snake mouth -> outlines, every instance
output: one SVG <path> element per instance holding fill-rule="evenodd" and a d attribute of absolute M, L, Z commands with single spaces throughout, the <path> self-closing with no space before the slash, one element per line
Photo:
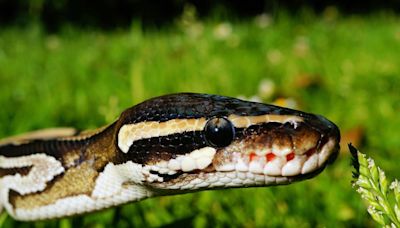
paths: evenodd
<path fill-rule="evenodd" d="M 238 160 L 244 157 L 238 153 L 232 157 L 238 157 L 236 164 L 230 163 L 221 164 L 215 163 L 210 164 L 207 168 L 200 170 L 199 169 L 188 172 L 184 172 L 180 171 L 172 174 L 156 174 L 163 178 L 162 183 L 152 183 L 151 187 L 158 190 L 161 195 L 164 190 L 177 190 L 194 191 L 204 189 L 214 188 L 262 186 L 275 185 L 283 185 L 302 180 L 311 178 L 319 174 L 328 164 L 333 162 L 336 158 L 338 153 L 338 141 L 334 138 L 328 138 L 316 148 L 313 148 L 301 155 L 290 155 L 290 153 L 285 156 L 286 161 L 282 163 L 279 169 L 275 167 L 273 173 L 270 172 L 268 163 L 276 162 L 282 162 L 281 156 L 276 155 L 270 162 L 265 157 L 265 162 L 261 159 L 255 158 L 246 164 Z M 253 162 L 258 162 L 257 166 Z M 218 153 L 214 156 L 218 157 Z"/>
<path fill-rule="evenodd" d="M 317 146 L 315 146 L 302 153 L 297 153 L 292 150 L 284 150 L 256 153 L 252 152 L 248 154 L 245 154 L 237 152 L 229 153 L 227 156 L 226 152 L 222 151 L 216 154 L 212 165 L 204 172 L 249 172 L 255 174 L 263 174 L 267 176 L 280 177 L 291 177 L 305 175 L 325 166 L 328 161 L 332 161 L 338 151 L 337 146 L 337 141 L 333 138 L 322 138 Z M 228 155 L 230 159 L 226 159 Z"/>

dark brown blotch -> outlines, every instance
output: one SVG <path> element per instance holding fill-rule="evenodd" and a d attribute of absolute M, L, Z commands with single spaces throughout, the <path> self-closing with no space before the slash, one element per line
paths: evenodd
<path fill-rule="evenodd" d="M 293 146 L 298 154 L 302 154 L 318 145 L 319 141 L 321 137 L 321 134 L 313 128 L 307 127 L 307 126 L 303 124 L 298 126 L 292 135 L 293 145 Z"/>
<path fill-rule="evenodd" d="M 0 178 L 10 175 L 11 176 L 18 174 L 22 175 L 20 176 L 25 176 L 29 174 L 29 173 L 32 168 L 32 166 L 25 166 L 27 167 L 22 167 L 6 168 L 0 168 Z"/>

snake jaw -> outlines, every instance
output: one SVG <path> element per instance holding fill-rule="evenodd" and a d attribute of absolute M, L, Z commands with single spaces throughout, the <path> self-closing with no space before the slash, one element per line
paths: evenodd
<path fill-rule="evenodd" d="M 269 162 L 266 159 L 266 164 L 258 157 L 253 157 L 252 161 L 246 159 L 239 153 L 232 154 L 232 160 L 237 162 L 223 163 L 217 158 L 227 152 L 218 151 L 212 164 L 203 170 L 193 170 L 189 172 L 179 171 L 173 175 L 162 175 L 164 179 L 160 182 L 154 182 L 149 185 L 154 191 L 161 195 L 174 193 L 177 189 L 181 193 L 180 191 L 195 191 L 203 189 L 233 187 L 265 186 L 274 185 L 283 185 L 313 177 L 320 173 L 330 161 L 334 160 L 337 154 L 338 148 L 335 138 L 330 138 L 325 144 L 320 146 L 320 150 L 310 154 L 296 155 L 285 163 L 283 158 L 277 156 Z M 280 169 L 275 166 L 275 171 L 270 168 L 265 168 L 269 165 L 276 166 L 277 161 L 282 163 Z M 263 169 L 256 168 L 261 166 L 265 164 Z M 225 162 L 227 158 L 225 154 Z"/>
<path fill-rule="evenodd" d="M 195 169 L 185 172 L 181 170 L 177 170 L 173 175 L 159 174 L 163 177 L 163 181 L 151 183 L 150 186 L 158 191 L 169 190 L 175 191 L 176 189 L 192 191 L 211 188 L 254 186 L 263 186 L 288 184 L 297 181 L 310 178 L 318 174 L 325 168 L 328 163 L 333 161 L 336 157 L 338 152 L 339 135 L 335 134 L 336 130 L 330 132 L 325 132 L 316 140 L 306 143 L 308 150 L 292 148 L 289 149 L 281 147 L 280 150 L 267 149 L 259 150 L 250 149 L 246 141 L 237 141 L 228 147 L 216 150 L 211 163 L 206 167 L 202 169 Z"/>
<path fill-rule="evenodd" d="M 285 184 L 313 177 L 322 171 L 328 163 L 333 161 L 338 154 L 340 134 L 336 125 L 320 116 L 302 116 L 302 121 L 294 123 L 290 121 L 281 123 L 270 122 L 252 125 L 237 132 L 235 140 L 229 146 L 216 149 L 214 153 L 213 149 L 204 149 L 209 152 L 204 154 L 208 154 L 208 165 L 201 168 L 195 168 L 184 170 L 179 165 L 174 176 L 164 175 L 163 183 L 151 183 L 155 189 L 183 189 L 197 190 L 207 188 L 278 185 Z M 174 158 L 183 161 L 187 155 Z"/>

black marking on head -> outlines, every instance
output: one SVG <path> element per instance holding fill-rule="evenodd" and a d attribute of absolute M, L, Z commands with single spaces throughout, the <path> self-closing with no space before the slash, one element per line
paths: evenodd
<path fill-rule="evenodd" d="M 150 173 L 158 176 L 163 178 L 163 182 L 167 182 L 177 178 L 181 176 L 181 175 L 185 173 L 181 171 L 180 171 L 176 173 L 171 175 L 167 174 L 160 174 L 159 172 L 152 170 L 151 169 Z"/>
<path fill-rule="evenodd" d="M 17 157 L 26 156 L 34 154 L 43 153 L 52 156 L 56 158 L 61 158 L 64 153 L 72 149 L 79 148 L 84 143 L 81 141 L 71 141 L 49 140 L 35 140 L 30 142 L 19 145 L 10 144 L 4 145 L 0 147 L 0 155 L 7 157 Z"/>
<path fill-rule="evenodd" d="M 234 98 L 215 95 L 188 93 L 182 93 L 178 94 L 174 94 L 153 98 L 124 111 L 121 115 L 121 121 L 120 126 L 127 124 L 137 123 L 145 121 L 157 121 L 164 122 L 173 119 L 202 118 L 203 117 L 209 119 L 213 117 L 225 117 L 233 114 L 241 116 L 254 116 L 268 114 L 306 116 L 309 114 L 294 110 L 266 104 L 246 101 Z"/>
<path fill-rule="evenodd" d="M 174 158 L 178 155 L 181 155 L 192 152 L 194 150 L 202 148 L 208 146 L 204 138 L 202 131 L 195 131 L 191 132 L 179 133 L 166 136 L 157 137 L 142 139 L 134 142 L 127 153 L 119 153 L 119 159 L 117 159 L 117 163 L 122 163 L 128 160 L 141 164 L 145 164 L 151 161 L 166 160 Z"/>

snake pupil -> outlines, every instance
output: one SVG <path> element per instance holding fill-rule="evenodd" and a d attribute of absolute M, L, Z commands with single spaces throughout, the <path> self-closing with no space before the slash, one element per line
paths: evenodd
<path fill-rule="evenodd" d="M 222 118 L 217 117 L 213 117 L 215 118 L 210 119 L 207 123 L 204 130 L 204 135 L 207 142 L 210 146 L 217 147 L 223 147 L 227 146 L 233 141 L 235 134 L 235 130 L 233 125 L 228 119 L 221 117 Z"/>

